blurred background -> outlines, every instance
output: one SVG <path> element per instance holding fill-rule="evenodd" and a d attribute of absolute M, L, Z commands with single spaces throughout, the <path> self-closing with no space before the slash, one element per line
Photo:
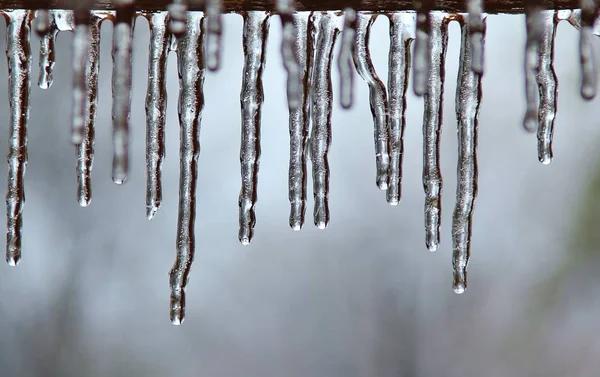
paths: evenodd
<path fill-rule="evenodd" d="M 324 232 L 312 227 L 312 197 L 309 193 L 306 227 L 299 233 L 288 228 L 288 128 L 284 72 L 279 52 L 281 27 L 278 17 L 271 18 L 262 121 L 262 144 L 255 241 L 245 248 L 237 240 L 238 217 L 240 120 L 239 99 L 243 61 L 241 16 L 225 16 L 222 69 L 206 75 L 206 106 L 202 118 L 196 226 L 196 257 L 187 291 L 187 316 L 184 325 L 175 328 L 169 321 L 168 273 L 174 260 L 178 186 L 177 74 L 174 54 L 169 58 L 167 152 L 163 173 L 164 202 L 154 221 L 145 219 L 145 102 L 149 32 L 146 20 L 138 17 L 135 30 L 130 179 L 122 187 L 111 183 L 111 23 L 103 23 L 92 206 L 81 209 L 76 200 L 75 152 L 69 138 L 70 130 L 72 35 L 59 34 L 54 85 L 47 92 L 37 88 L 39 38 L 32 36 L 33 70 L 22 263 L 16 269 L 0 263 L 0 375 L 4 377 L 57 376 L 349 377 L 596 376 L 600 363 L 600 277 L 600 108 L 597 100 L 587 103 L 579 97 L 578 32 L 565 22 L 558 26 L 555 64 L 560 86 L 554 144 L 555 160 L 547 167 L 537 162 L 536 135 L 524 133 L 521 126 L 525 110 L 523 60 L 525 20 L 523 16 L 489 16 L 479 138 L 479 194 L 475 209 L 468 291 L 459 297 L 451 291 L 451 222 L 456 186 L 456 121 L 454 101 L 460 43 L 459 24 L 450 24 L 446 72 L 441 160 L 444 180 L 442 244 L 436 253 L 427 252 L 424 243 L 422 169 L 422 102 L 409 87 L 402 200 L 398 207 L 389 206 L 375 184 L 373 129 L 366 84 L 357 76 L 354 108 L 346 112 L 338 106 L 338 73 L 333 63 L 334 100 L 331 163 L 331 224 Z M 385 82 L 387 76 L 388 20 L 381 16 L 374 25 L 370 46 L 377 71 Z M 6 79 L 0 81 L 0 155 L 7 155 L 8 109 Z M 0 72 L 7 77 L 6 59 L 1 58 Z M 5 45 L 5 28 L 1 27 L 0 45 Z"/>

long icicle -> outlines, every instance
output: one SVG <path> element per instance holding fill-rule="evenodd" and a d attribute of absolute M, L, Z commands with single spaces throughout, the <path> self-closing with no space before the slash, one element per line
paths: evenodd
<path fill-rule="evenodd" d="M 165 130 L 167 99 L 166 78 L 167 60 L 172 38 L 167 26 L 168 18 L 168 12 L 149 13 L 147 16 L 150 27 L 150 40 L 148 74 L 148 87 L 146 99 L 146 205 L 146 217 L 152 220 L 161 205 L 162 197 L 161 168 L 165 154 Z"/>
<path fill-rule="evenodd" d="M 357 20 L 356 38 L 356 42 L 353 56 L 356 68 L 359 74 L 367 83 L 369 87 L 369 94 L 371 111 L 374 123 L 374 132 L 376 163 L 376 184 L 382 190 L 387 189 L 389 182 L 389 170 L 388 133 L 389 111 L 386 89 L 383 83 L 376 74 L 370 55 L 370 51 L 368 46 L 371 27 L 377 15 L 359 13 Z"/>
<path fill-rule="evenodd" d="M 7 229 L 6 248 L 6 260 L 9 265 L 15 266 L 21 261 L 22 216 L 25 199 L 24 190 L 24 179 L 27 162 L 27 125 L 29 114 L 31 58 L 30 43 L 30 28 L 33 12 L 29 10 L 15 10 L 3 12 L 7 24 L 6 41 L 6 54 L 8 63 L 9 99 L 11 114 L 8 157 L 8 181 L 6 199 Z"/>
<path fill-rule="evenodd" d="M 484 64 L 484 57 L 483 53 L 485 29 L 486 25 L 482 14 L 483 10 L 483 0 L 468 0 L 467 3 L 468 16 L 467 17 L 468 29 L 471 34 L 470 36 L 471 50 L 471 69 L 476 73 L 483 74 Z"/>
<path fill-rule="evenodd" d="M 413 63 L 413 90 L 416 96 L 420 96 L 424 95 L 426 91 L 428 74 L 430 69 L 429 66 L 431 64 L 429 60 L 430 54 L 429 48 L 431 48 L 430 37 L 431 20 L 430 13 L 432 0 L 414 0 L 417 10 L 414 48 Z"/>
<path fill-rule="evenodd" d="M 310 121 L 308 94 L 309 89 L 307 65 L 309 58 L 307 52 L 307 14 L 293 14 L 291 23 L 294 28 L 293 32 L 296 37 L 291 47 L 293 54 L 297 57 L 299 66 L 301 88 L 298 92 L 300 96 L 299 100 L 300 106 L 294 107 L 289 103 L 289 120 L 290 152 L 288 182 L 288 195 L 290 203 L 290 209 L 289 224 L 291 228 L 298 231 L 302 228 L 305 220 L 307 181 L 306 177 L 307 171 L 307 160 L 306 151 Z"/>
<path fill-rule="evenodd" d="M 388 16 L 390 24 L 390 46 L 388 62 L 389 125 L 389 153 L 390 157 L 389 174 L 389 184 L 386 195 L 387 202 L 392 205 L 397 205 L 401 197 L 402 171 L 402 164 L 404 148 L 404 141 L 406 98 L 410 68 L 410 46 L 413 40 L 412 31 L 415 25 L 415 19 L 414 14 L 395 12 Z"/>
<path fill-rule="evenodd" d="M 351 108 L 353 101 L 354 69 L 353 64 L 353 53 L 356 37 L 357 15 L 356 11 L 351 8 L 346 8 L 344 11 L 344 15 L 343 28 L 338 58 L 338 66 L 340 81 L 340 103 L 343 108 L 347 109 Z"/>
<path fill-rule="evenodd" d="M 86 75 L 86 66 L 88 62 L 89 50 L 89 36 L 90 10 L 79 8 L 74 11 L 74 18 L 73 55 L 73 97 L 71 139 L 73 144 L 77 145 L 81 143 L 83 139 L 86 117 L 87 101 L 88 83 Z"/>
<path fill-rule="evenodd" d="M 199 12 L 188 12 L 186 30 L 184 36 L 178 40 L 177 51 L 177 60 L 180 87 L 178 108 L 180 128 L 180 162 L 179 203 L 177 233 L 177 257 L 170 274 L 170 286 L 171 290 L 170 305 L 170 319 L 173 324 L 178 325 L 183 322 L 185 315 L 185 289 L 189 279 L 190 268 L 193 262 L 195 250 L 195 235 L 194 231 L 196 206 L 196 190 L 198 171 L 197 161 L 200 153 L 200 123 L 204 106 L 204 99 L 203 88 L 205 75 L 204 54 L 205 35 L 203 30 L 204 16 Z"/>
<path fill-rule="evenodd" d="M 88 29 L 87 41 L 88 49 L 87 62 L 84 73 L 87 84 L 87 91 L 85 99 L 86 106 L 85 119 L 82 142 L 76 146 L 76 168 L 78 185 L 77 190 L 78 203 L 84 207 L 90 204 L 92 196 L 91 179 L 94 157 L 95 120 L 98 101 L 98 78 L 100 66 L 100 32 L 101 22 L 106 18 L 100 14 L 91 13 Z"/>
<path fill-rule="evenodd" d="M 592 40 L 593 38 L 594 26 L 600 6 L 600 2 L 596 0 L 580 0 L 581 12 L 581 25 L 579 49 L 580 51 L 580 60 L 582 76 L 581 87 L 581 96 L 586 100 L 590 100 L 594 98 L 597 90 L 597 74 L 594 49 Z"/>
<path fill-rule="evenodd" d="M 296 23 L 293 17 L 295 9 L 292 1 L 288 0 L 277 0 L 276 5 L 282 24 L 282 37 L 281 52 L 283 64 L 287 74 L 287 100 L 290 111 L 300 107 L 302 94 L 301 82 L 303 73 L 299 59 L 297 47 L 297 41 L 299 37 Z"/>
<path fill-rule="evenodd" d="M 332 85 L 331 76 L 331 69 L 334 44 L 339 31 L 337 27 L 335 14 L 327 12 L 317 18 L 318 24 L 318 30 L 315 48 L 315 55 L 314 70 L 311 85 L 311 104 L 312 128 L 310 141 L 312 165 L 314 208 L 314 223 L 320 229 L 326 228 L 330 220 L 330 216 L 328 200 L 329 192 L 329 179 L 330 175 L 328 158 L 328 154 L 331 143 Z"/>
<path fill-rule="evenodd" d="M 538 114 L 539 124 L 537 133 L 538 147 L 538 158 L 541 163 L 548 164 L 552 161 L 553 155 L 552 146 L 554 123 L 556 115 L 558 88 L 557 79 L 553 64 L 554 58 L 554 42 L 558 20 L 556 19 L 554 11 L 542 11 L 543 22 L 542 41 L 539 52 L 539 66 L 536 77 L 539 90 L 539 105 Z"/>
<path fill-rule="evenodd" d="M 53 82 L 53 71 L 55 63 L 55 43 L 59 30 L 55 21 L 55 16 L 59 11 L 38 10 L 38 29 L 36 30 L 40 35 L 39 75 L 38 82 L 38 86 L 42 89 L 49 89 Z M 40 24 L 45 23 L 45 25 Z"/>
<path fill-rule="evenodd" d="M 536 78 L 539 62 L 539 51 L 542 40 L 543 23 L 542 14 L 542 7 L 538 4 L 538 0 L 532 4 L 526 6 L 526 25 L 527 35 L 525 51 L 525 81 L 526 103 L 526 112 L 523 124 L 525 129 L 530 132 L 536 131 L 538 126 L 538 88 Z"/>
<path fill-rule="evenodd" d="M 482 75 L 472 70 L 472 60 L 474 56 L 474 46 L 471 39 L 474 35 L 470 29 L 471 23 L 462 23 L 460 61 L 456 97 L 456 106 L 458 145 L 458 154 L 456 204 L 453 215 L 452 227 L 453 249 L 453 290 L 458 294 L 463 293 L 467 286 L 467 267 L 470 255 L 472 220 L 473 209 L 477 194 L 477 180 L 478 176 L 477 157 L 477 139 L 479 110 L 482 93 L 481 81 Z M 485 16 L 482 20 L 483 27 L 479 46 L 483 46 L 485 38 Z"/>
<path fill-rule="evenodd" d="M 113 63 L 112 88 L 113 96 L 112 114 L 113 126 L 113 147 L 112 180 L 117 184 L 124 184 L 127 178 L 129 161 L 129 127 L 131 108 L 132 62 L 134 7 L 129 1 L 122 0 L 123 4 L 117 8 L 115 25 L 113 31 L 113 47 L 112 51 Z"/>
<path fill-rule="evenodd" d="M 206 64 L 208 69 L 212 71 L 218 70 L 220 62 L 222 30 L 222 15 L 223 7 L 222 0 L 208 0 L 205 2 L 206 6 L 206 27 L 207 31 L 206 40 Z"/>
<path fill-rule="evenodd" d="M 247 245 L 252 241 L 256 219 L 255 210 L 257 194 L 259 163 L 261 150 L 260 145 L 260 128 L 262 104 L 264 99 L 262 80 L 262 76 L 266 62 L 266 54 L 269 26 L 269 13 L 261 11 L 252 11 L 244 13 L 243 47 L 245 57 L 240 100 L 241 104 L 242 124 L 240 156 L 242 185 L 239 197 L 239 228 L 238 239 L 243 245 Z"/>
<path fill-rule="evenodd" d="M 424 96 L 424 124 L 423 128 L 424 146 L 423 184 L 425 193 L 425 236 L 427 249 L 431 251 L 437 250 L 440 240 L 441 195 L 442 191 L 442 177 L 439 162 L 440 139 L 442 126 L 445 61 L 448 40 L 447 29 L 447 21 L 442 13 L 431 13 L 430 43 L 430 65 L 429 78 L 427 82 L 427 90 Z"/>

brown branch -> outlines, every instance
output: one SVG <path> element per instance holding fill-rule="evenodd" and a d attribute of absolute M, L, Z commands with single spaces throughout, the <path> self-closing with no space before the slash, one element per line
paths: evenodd
<path fill-rule="evenodd" d="M 339 10 L 349 7 L 359 10 L 378 12 L 405 10 L 414 10 L 413 0 L 296 0 L 296 6 L 298 11 L 327 10 Z M 237 12 L 251 10 L 261 10 L 274 11 L 275 0 L 223 0 L 225 12 Z M 533 0 L 485 0 L 485 9 L 486 13 L 523 13 L 525 3 Z M 39 0 L 0 0 L 0 8 L 5 9 L 21 8 L 30 9 L 36 9 L 43 8 L 49 1 Z M 434 5 L 433 9 L 451 12 L 464 12 L 466 7 L 466 0 L 433 0 Z M 137 10 L 148 11 L 164 10 L 171 0 L 137 0 L 136 4 Z M 543 1 L 548 9 L 570 9 L 579 8 L 579 0 L 547 0 Z M 58 9 L 71 9 L 82 0 L 50 0 L 49 8 Z M 115 10 L 114 2 L 110 0 L 92 0 L 92 9 L 107 10 Z M 204 0 L 189 0 L 189 7 L 193 10 L 204 10 Z"/>

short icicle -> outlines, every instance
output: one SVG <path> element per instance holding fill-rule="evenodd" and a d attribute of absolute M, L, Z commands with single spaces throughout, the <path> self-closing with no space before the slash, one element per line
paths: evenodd
<path fill-rule="evenodd" d="M 38 9 L 35 16 L 37 23 L 35 29 L 36 33 L 42 38 L 52 30 L 52 18 L 51 11 L 48 9 L 50 1 L 47 0 L 42 1 L 44 8 L 42 9 Z"/>
<path fill-rule="evenodd" d="M 218 70 L 220 62 L 222 31 L 222 15 L 223 7 L 222 0 L 208 0 L 205 2 L 206 6 L 206 64 L 208 69 L 212 71 Z"/>
<path fill-rule="evenodd" d="M 46 89 L 50 88 L 53 82 L 53 71 L 55 64 L 55 43 L 59 30 L 54 19 L 58 11 L 38 10 L 37 12 L 38 26 L 37 30 L 40 36 L 39 74 L 38 85 L 41 89 Z M 39 29 L 42 22 L 45 24 L 41 30 Z"/>
<path fill-rule="evenodd" d="M 447 29 L 447 20 L 442 13 L 434 12 L 431 16 L 430 55 L 429 59 L 430 63 L 429 79 L 427 81 L 427 88 L 424 98 L 424 124 L 423 128 L 424 146 L 423 184 L 425 193 L 425 230 L 426 246 L 429 251 L 437 250 L 440 240 L 441 197 L 442 189 L 442 177 L 439 162 L 440 139 L 442 126 L 445 61 L 448 40 Z"/>
<path fill-rule="evenodd" d="M 594 27 L 600 6 L 600 2 L 596 0 L 580 0 L 581 12 L 581 25 L 579 49 L 580 51 L 580 60 L 582 76 L 581 87 L 581 95 L 583 99 L 590 100 L 595 97 L 597 89 L 597 73 L 593 43 Z"/>
<path fill-rule="evenodd" d="M 89 37 L 90 11 L 86 9 L 77 9 L 74 13 L 73 59 L 73 89 L 72 93 L 73 97 L 71 137 L 72 144 L 79 145 L 83 140 L 86 117 L 88 84 L 86 73 L 86 67 L 88 62 L 89 50 Z"/>
<path fill-rule="evenodd" d="M 147 14 L 150 30 L 150 40 L 148 74 L 148 85 L 146 101 L 146 218 L 152 219 L 160 207 L 162 199 L 162 191 L 161 174 L 162 164 L 165 154 L 165 132 L 167 97 L 166 78 L 167 60 L 172 37 L 167 27 L 168 12 L 158 12 Z"/>
<path fill-rule="evenodd" d="M 85 118 L 82 142 L 76 146 L 76 169 L 78 186 L 77 187 L 77 195 L 78 203 L 83 207 L 88 206 L 91 202 L 92 196 L 91 179 L 94 157 L 95 120 L 98 101 L 98 79 L 100 64 L 100 28 L 105 16 L 99 13 L 91 12 L 87 37 L 88 52 L 84 74 L 84 78 L 87 83 L 87 91 L 85 97 Z"/>
<path fill-rule="evenodd" d="M 484 64 L 484 57 L 483 53 L 484 43 L 485 25 L 484 16 L 482 15 L 483 9 L 483 0 L 468 0 L 467 3 L 468 16 L 467 17 L 468 29 L 470 33 L 471 53 L 472 57 L 471 62 L 471 69 L 476 73 L 483 74 Z"/>
<path fill-rule="evenodd" d="M 453 289 L 455 293 L 460 294 L 464 292 L 467 286 L 467 267 L 470 255 L 472 222 L 473 209 L 477 194 L 477 180 L 478 176 L 477 157 L 477 139 L 479 110 L 482 93 L 481 81 L 482 75 L 471 69 L 474 56 L 473 44 L 471 39 L 475 35 L 469 30 L 471 23 L 461 23 L 462 32 L 459 69 L 456 98 L 456 106 L 458 146 L 457 183 L 456 202 L 452 222 L 453 254 Z M 485 35 L 485 16 L 482 20 L 483 24 L 480 46 L 483 46 Z"/>
<path fill-rule="evenodd" d="M 410 67 L 410 46 L 413 39 L 415 20 L 414 14 L 399 12 L 395 12 L 389 16 L 390 26 L 390 45 L 388 65 L 389 131 L 389 153 L 390 157 L 389 178 L 389 184 L 386 194 L 387 202 L 392 205 L 398 205 L 401 195 L 402 165 L 404 146 L 404 140 L 406 100 Z"/>
<path fill-rule="evenodd" d="M 389 172 L 388 133 L 389 109 L 387 95 L 385 86 L 376 73 L 370 55 L 370 51 L 368 45 L 371 27 L 377 15 L 359 13 L 357 20 L 356 39 L 353 57 L 356 68 L 359 74 L 367 83 L 369 87 L 369 94 L 371 111 L 374 122 L 374 132 L 376 163 L 376 185 L 382 190 L 387 190 L 389 182 Z"/>
<path fill-rule="evenodd" d="M 297 47 L 297 40 L 299 36 L 297 33 L 297 24 L 294 18 L 294 5 L 292 0 L 277 0 L 276 7 L 280 17 L 282 25 L 282 37 L 281 52 L 283 64 L 287 74 L 287 100 L 289 109 L 294 110 L 301 106 L 302 89 L 301 82 L 303 74 L 299 59 Z"/>
<path fill-rule="evenodd" d="M 431 25 L 430 12 L 432 0 L 416 0 L 415 3 L 417 11 L 416 22 L 413 62 L 413 90 L 416 96 L 420 96 L 424 95 L 426 90 L 430 62 L 429 60 L 431 44 L 430 41 L 430 31 Z"/>
<path fill-rule="evenodd" d="M 170 33 L 176 37 L 181 37 L 185 32 L 186 22 L 187 6 L 184 0 L 173 0 L 167 7 L 169 15 L 169 19 L 168 28 Z"/>
<path fill-rule="evenodd" d="M 289 122 L 290 152 L 288 182 L 288 195 L 290 203 L 290 209 L 289 224 L 292 229 L 298 231 L 302 228 L 305 220 L 307 184 L 307 159 L 306 152 L 310 121 L 308 94 L 309 89 L 307 64 L 309 59 L 313 60 L 313 52 L 307 53 L 307 15 L 295 13 L 292 17 L 292 24 L 296 37 L 293 42 L 292 51 L 298 60 L 300 76 L 299 102 L 300 106 L 294 107 L 289 103 Z"/>
<path fill-rule="evenodd" d="M 330 174 L 328 156 L 331 140 L 332 89 L 331 70 L 334 44 L 339 31 L 337 27 L 336 18 L 332 12 L 321 14 L 314 18 L 318 29 L 315 50 L 314 70 L 311 85 L 311 107 L 312 127 L 310 139 L 313 185 L 314 209 L 314 224 L 320 229 L 326 228 L 330 220 L 330 216 L 328 200 L 329 194 L 329 182 Z"/>
<path fill-rule="evenodd" d="M 117 7 L 116 18 L 113 31 L 113 46 L 112 51 L 113 63 L 112 86 L 113 101 L 112 110 L 113 132 L 113 148 L 112 179 L 115 184 L 124 184 L 127 178 L 129 159 L 128 153 L 129 141 L 129 127 L 131 107 L 132 65 L 133 31 L 134 6 L 130 4 L 132 1 L 122 0 L 123 4 Z"/>
<path fill-rule="evenodd" d="M 527 32 L 525 52 L 525 82 L 526 104 L 526 112 L 523 124 L 524 128 L 529 132 L 533 132 L 537 130 L 538 126 L 538 88 L 536 78 L 539 62 L 539 52 L 542 41 L 543 23 L 542 6 L 538 4 L 540 0 L 536 0 L 533 4 L 526 6 L 526 28 Z"/>
<path fill-rule="evenodd" d="M 353 99 L 354 72 L 353 59 L 353 52 L 355 44 L 356 36 L 357 15 L 356 11 L 351 8 L 346 8 L 344 11 L 344 15 L 343 28 L 338 58 L 338 67 L 340 79 L 340 103 L 343 109 L 348 109 L 352 107 Z"/>
<path fill-rule="evenodd" d="M 542 41 L 539 52 L 539 66 L 536 77 L 539 90 L 539 103 L 538 116 L 539 124 L 537 132 L 538 148 L 538 159 L 543 164 L 548 164 L 552 161 L 553 155 L 552 146 L 554 123 L 556 115 L 557 107 L 558 84 L 556 75 L 553 64 L 554 58 L 554 42 L 558 20 L 556 19 L 554 11 L 542 11 L 543 20 Z"/>
<path fill-rule="evenodd" d="M 243 39 L 244 63 L 242 85 L 240 100 L 241 104 L 242 124 L 240 156 L 242 185 L 239 197 L 239 228 L 238 239 L 244 245 L 248 245 L 253 240 L 255 221 L 256 223 L 255 207 L 257 199 L 258 174 L 261 149 L 260 144 L 260 128 L 262 104 L 264 100 L 262 77 L 266 62 L 266 54 L 269 26 L 269 13 L 261 11 L 251 11 L 243 14 L 244 18 Z"/>
<path fill-rule="evenodd" d="M 30 39 L 30 29 L 33 12 L 29 10 L 13 10 L 3 12 L 7 24 L 6 39 L 6 52 L 9 73 L 8 78 L 10 113 L 10 127 L 8 157 L 8 181 L 6 199 L 7 229 L 6 248 L 6 260 L 9 265 L 15 266 L 21 261 L 21 245 L 23 220 L 22 216 L 25 199 L 24 190 L 24 179 L 27 162 L 27 125 L 29 114 L 31 60 Z"/>
<path fill-rule="evenodd" d="M 180 87 L 178 108 L 180 128 L 180 165 L 179 202 L 177 232 L 177 257 L 170 274 L 170 286 L 171 290 L 170 305 L 170 319 L 173 324 L 178 325 L 183 322 L 185 315 L 185 289 L 189 279 L 190 268 L 193 262 L 195 250 L 195 236 L 194 232 L 196 205 L 196 190 L 198 171 L 197 161 L 200 153 L 200 123 L 204 106 L 204 99 L 203 88 L 205 75 L 204 54 L 205 35 L 203 29 L 204 17 L 201 12 L 189 12 L 187 18 L 186 33 L 178 40 L 177 51 L 177 61 Z"/>

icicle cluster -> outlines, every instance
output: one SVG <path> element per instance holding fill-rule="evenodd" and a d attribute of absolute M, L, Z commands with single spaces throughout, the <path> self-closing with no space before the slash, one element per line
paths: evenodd
<path fill-rule="evenodd" d="M 482 0 L 467 0 L 468 15 L 432 12 L 432 1 L 416 1 L 417 13 L 399 12 L 387 14 L 390 24 L 389 71 L 387 85 L 380 79 L 373 65 L 369 48 L 370 30 L 378 15 L 346 9 L 341 16 L 333 12 L 296 13 L 293 0 L 278 0 L 275 5 L 282 22 L 281 52 L 287 76 L 290 145 L 289 166 L 290 228 L 299 230 L 304 226 L 307 197 L 307 172 L 310 161 L 313 181 L 313 222 L 321 230 L 329 224 L 329 156 L 332 134 L 333 92 L 331 74 L 335 41 L 341 33 L 337 65 L 340 75 L 339 100 L 342 108 L 350 108 L 354 102 L 353 87 L 356 73 L 367 83 L 373 122 L 377 188 L 386 191 L 386 202 L 395 206 L 401 199 L 406 101 L 411 68 L 413 92 L 423 98 L 423 184 L 425 196 L 424 223 L 426 248 L 434 252 L 440 244 L 442 178 L 439 159 L 448 23 L 457 20 L 461 27 L 460 65 L 455 105 L 457 121 L 458 153 L 456 205 L 452 216 L 453 288 L 457 294 L 466 290 L 474 203 L 477 195 L 477 140 L 479 107 L 482 96 L 486 23 Z M 194 231 L 200 124 L 204 105 L 203 85 L 206 69 L 217 70 L 220 65 L 223 1 L 207 0 L 205 12 L 189 12 L 184 0 L 174 0 L 165 12 L 135 13 L 135 0 L 119 0 L 114 11 L 92 11 L 83 2 L 74 10 L 38 10 L 35 30 L 40 37 L 38 86 L 45 90 L 52 85 L 55 60 L 54 45 L 59 32 L 73 32 L 73 74 L 71 138 L 76 150 L 77 200 L 82 207 L 92 203 L 91 176 L 94 158 L 94 128 L 98 95 L 100 25 L 107 20 L 113 22 L 113 182 L 124 184 L 128 171 L 129 120 L 131 111 L 132 37 L 135 17 L 144 16 L 150 24 L 148 83 L 146 102 L 146 218 L 153 219 L 162 204 L 161 166 L 165 155 L 166 73 L 168 52 L 176 49 L 179 76 L 180 172 L 179 208 L 176 242 L 177 256 L 170 274 L 171 301 L 171 322 L 181 324 L 185 316 L 185 290 L 194 256 Z M 537 131 L 539 160 L 546 165 L 552 158 L 552 135 L 556 113 L 558 85 L 553 66 L 554 39 L 558 22 L 564 19 L 581 30 L 580 57 L 582 71 L 581 94 L 587 100 L 596 94 L 596 72 L 590 35 L 600 34 L 595 22 L 598 11 L 597 1 L 581 0 L 581 10 L 548 12 L 539 1 L 529 2 L 526 11 L 525 82 L 527 107 L 523 125 L 528 131 Z M 31 73 L 30 28 L 35 12 L 27 10 L 0 11 L 7 20 L 7 48 L 10 113 L 8 165 L 6 262 L 15 266 L 20 260 L 25 167 L 27 162 L 27 127 Z M 242 183 L 239 198 L 239 242 L 249 244 L 254 237 L 260 153 L 260 128 L 263 98 L 262 77 L 265 67 L 270 14 L 262 11 L 244 12 L 243 47 L 245 57 L 240 98 L 242 120 L 240 158 Z"/>

